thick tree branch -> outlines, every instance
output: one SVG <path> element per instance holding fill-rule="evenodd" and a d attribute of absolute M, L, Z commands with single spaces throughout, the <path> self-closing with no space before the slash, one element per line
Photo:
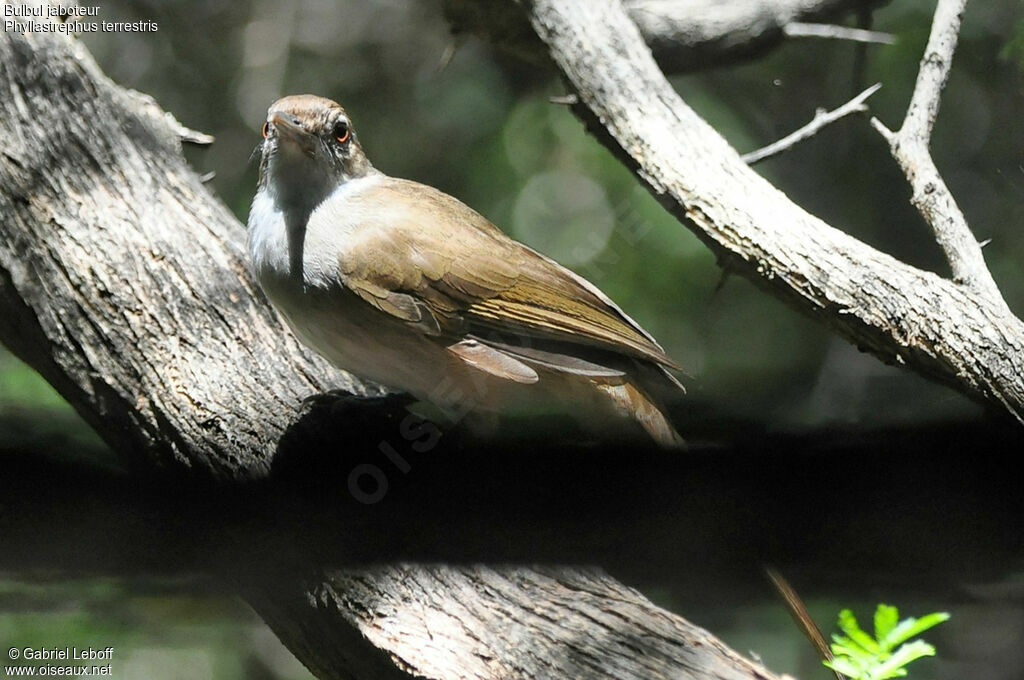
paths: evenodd
<path fill-rule="evenodd" d="M 1003 299 L 985 263 L 981 247 L 935 165 L 929 150 L 932 130 L 938 113 L 942 91 L 948 78 L 967 0 L 939 0 L 936 10 L 929 40 L 921 62 L 915 87 L 902 127 L 896 132 L 891 132 L 877 119 L 872 120 L 873 125 L 888 141 L 893 155 L 905 174 L 912 188 L 912 202 L 930 226 L 950 265 L 954 280 L 999 305 L 1004 305 Z"/>
<path fill-rule="evenodd" d="M 873 583 L 880 576 L 916 584 L 939 584 L 944 591 L 966 572 L 997 578 L 1024 558 L 1024 542 L 1014 520 L 1024 509 L 1016 478 L 1005 475 L 1005 452 L 1024 447 L 1024 428 L 989 421 L 874 431 L 851 437 L 849 432 L 819 432 L 802 436 L 752 433 L 748 442 L 688 451 L 686 456 L 666 456 L 662 451 L 632 451 L 624 474 L 622 452 L 611 448 L 574 451 L 555 446 L 489 448 L 486 457 L 474 449 L 454 452 L 449 446 L 406 458 L 412 467 L 406 476 L 392 469 L 388 493 L 375 504 L 365 505 L 348 493 L 346 456 L 305 457 L 264 483 L 225 487 L 194 480 L 139 477 L 69 458 L 69 451 L 82 452 L 82 444 L 56 433 L 40 434 L 37 415 L 0 416 L 0 432 L 23 432 L 0 441 L 4 472 L 0 477 L 0 570 L 65 570 L 71 574 L 212 573 L 237 578 L 277 564 L 270 556 L 307 553 L 336 568 L 359 568 L 384 562 L 562 564 L 597 563 L 629 580 L 665 583 L 691 582 L 714 591 L 753 580 L 762 587 L 759 566 L 765 562 L 816 574 L 816 583 Z M 950 521 L 950 507 L 971 507 L 971 513 Z M 849 554 L 873 555 L 869 562 L 849 564 Z M 913 523 L 891 523 L 893 516 L 913 516 Z M 856 505 L 834 503 L 836 498 L 857 497 Z M 885 532 L 862 531 L 857 527 L 884 526 Z"/>
<path fill-rule="evenodd" d="M 737 153 L 684 103 L 665 78 L 620 4 L 612 0 L 540 0 L 524 2 L 532 23 L 580 101 L 574 109 L 606 145 L 630 165 L 655 196 L 697 234 L 732 271 L 741 273 L 888 363 L 900 363 L 994 405 L 1024 421 L 1024 325 L 1001 303 L 959 284 L 900 262 L 833 228 L 802 210 L 744 164 Z"/>
<path fill-rule="evenodd" d="M 308 615 L 311 605 L 329 630 L 353 623 L 374 646 L 390 651 L 393 663 L 418 678 L 657 678 L 776 678 L 733 652 L 719 641 L 650 604 L 646 599 L 597 570 L 476 566 L 457 569 L 441 566 L 388 565 L 364 570 L 331 570 L 310 576 L 317 586 L 275 593 L 271 604 L 254 597 L 249 600 L 291 649 L 312 641 L 328 665 L 312 669 L 323 677 L 349 677 L 354 664 L 333 646 L 333 638 L 318 639 L 294 625 Z M 375 673 L 384 667 L 383 662 L 357 669 L 356 677 L 392 677 Z M 637 631 L 635 635 L 622 635 L 625 630 Z"/>
<path fill-rule="evenodd" d="M 318 451 L 349 467 L 386 451 L 389 462 L 428 440 L 389 409 L 375 408 L 364 414 L 299 412 L 299 400 L 331 386 L 360 395 L 379 391 L 333 369 L 301 348 L 272 312 L 248 274 L 242 255 L 243 229 L 186 166 L 179 149 L 180 128 L 150 104 L 107 81 L 78 41 L 60 34 L 11 32 L 0 33 L 0 339 L 46 376 L 112 446 L 140 473 L 180 473 L 230 484 L 275 478 L 282 468 L 300 469 Z M 244 582 L 245 593 L 300 658 L 324 678 L 405 677 L 410 674 L 435 678 L 632 677 L 716 677 L 743 679 L 772 677 L 680 618 L 662 610 L 603 573 L 564 567 L 542 569 L 401 565 L 341 570 L 310 546 L 287 544 L 270 553 L 259 542 L 244 545 L 265 578 Z M 334 517 L 336 541 L 344 543 L 347 513 Z M 324 490 L 335 495 L 357 492 L 341 483 Z M 243 537 L 228 535 L 226 543 L 244 543 Z"/>
<path fill-rule="evenodd" d="M 777 47 L 787 38 L 786 27 L 795 22 L 837 17 L 847 13 L 886 4 L 886 0 L 700 0 L 623 0 L 624 8 L 650 47 L 662 68 L 669 72 L 687 72 L 701 70 L 759 56 Z M 528 59 L 536 59 L 545 52 L 519 10 L 508 0 L 444 0 L 445 13 L 455 33 L 472 32 L 480 34 L 496 45 Z"/>

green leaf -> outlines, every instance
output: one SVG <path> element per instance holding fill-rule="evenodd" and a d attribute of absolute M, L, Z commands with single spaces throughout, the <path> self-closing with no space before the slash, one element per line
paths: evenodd
<path fill-rule="evenodd" d="M 838 657 L 842 656 L 849 657 L 863 664 L 870 664 L 875 660 L 876 654 L 865 650 L 848 638 L 838 637 L 837 640 L 831 644 L 831 648 L 834 655 Z"/>
<path fill-rule="evenodd" d="M 911 617 L 902 621 L 891 631 L 885 640 L 881 641 L 883 648 L 890 649 L 949 619 L 950 615 L 944 612 L 940 612 L 927 615 L 917 619 Z"/>
<path fill-rule="evenodd" d="M 859 645 L 866 651 L 873 653 L 879 652 L 879 645 L 873 638 L 861 629 L 858 622 L 850 609 L 843 609 L 840 613 L 838 619 L 838 626 L 846 633 L 850 640 Z"/>
<path fill-rule="evenodd" d="M 905 676 L 906 672 L 903 668 L 912 661 L 927 656 L 934 656 L 936 652 L 935 648 L 928 643 L 920 640 L 905 644 L 898 649 L 890 657 L 872 669 L 872 676 L 880 680 Z"/>
<path fill-rule="evenodd" d="M 899 615 L 897 607 L 884 604 L 878 604 L 874 617 L 874 628 L 875 638 L 884 650 L 889 651 L 893 646 L 887 644 L 889 635 L 896 626 L 899 620 Z"/>
<path fill-rule="evenodd" d="M 861 665 L 854 664 L 851 660 L 845 657 L 837 657 L 831 661 L 827 660 L 823 661 L 823 665 L 846 676 L 855 680 L 863 675 L 864 669 Z"/>
<path fill-rule="evenodd" d="M 941 612 L 929 614 L 918 619 L 910 617 L 900 622 L 898 608 L 883 603 L 878 605 L 874 615 L 875 639 L 863 631 L 851 610 L 845 609 L 840 612 L 837 623 L 846 635 L 833 634 L 831 648 L 836 658 L 823 664 L 853 680 L 888 680 L 907 676 L 906 666 L 918 658 L 935 655 L 935 647 L 922 640 L 902 643 L 950 618 L 949 614 Z M 890 651 L 899 645 L 895 652 Z"/>

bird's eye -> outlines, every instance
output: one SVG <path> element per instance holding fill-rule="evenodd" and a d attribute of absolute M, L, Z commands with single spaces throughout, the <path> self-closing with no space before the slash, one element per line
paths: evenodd
<path fill-rule="evenodd" d="M 263 138 L 267 138 L 269 134 L 269 122 L 265 122 L 262 127 L 262 136 Z"/>
<path fill-rule="evenodd" d="M 335 125 L 333 131 L 333 135 L 339 144 L 343 144 L 348 141 L 351 131 L 348 122 L 340 119 Z"/>

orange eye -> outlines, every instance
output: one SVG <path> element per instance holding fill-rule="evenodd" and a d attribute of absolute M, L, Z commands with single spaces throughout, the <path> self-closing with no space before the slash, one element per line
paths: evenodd
<path fill-rule="evenodd" d="M 350 137 L 351 132 L 348 123 L 344 121 L 338 121 L 335 126 L 333 131 L 336 141 L 340 144 L 347 142 Z"/>
<path fill-rule="evenodd" d="M 262 130 L 262 134 L 263 138 L 267 138 L 269 134 L 269 124 L 270 123 L 266 122 L 263 125 Z"/>

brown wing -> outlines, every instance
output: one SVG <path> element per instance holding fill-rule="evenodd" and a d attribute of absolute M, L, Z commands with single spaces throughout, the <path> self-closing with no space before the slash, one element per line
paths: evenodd
<path fill-rule="evenodd" d="M 351 199 L 337 210 L 360 215 L 360 226 L 349 235 L 339 256 L 345 285 L 377 309 L 409 323 L 428 334 L 456 339 L 471 333 L 494 332 L 583 344 L 677 368 L 655 341 L 595 287 L 563 267 L 503 234 L 483 217 L 454 198 L 424 185 L 397 179 L 383 179 L 381 183 Z"/>

